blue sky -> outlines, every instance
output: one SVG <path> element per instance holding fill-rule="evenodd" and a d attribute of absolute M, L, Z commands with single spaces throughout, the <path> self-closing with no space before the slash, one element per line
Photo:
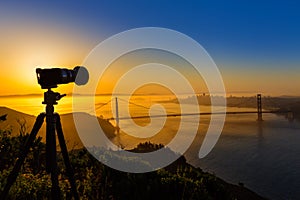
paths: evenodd
<path fill-rule="evenodd" d="M 232 71 L 251 72 L 260 70 L 267 74 L 269 70 L 274 70 L 278 73 L 285 72 L 288 80 L 288 72 L 299 73 L 300 55 L 300 14 L 299 10 L 300 2 L 294 1 L 160 1 L 156 0 L 148 1 L 76 1 L 24 1 L 20 2 L 14 1 L 0 2 L 0 25 L 5 29 L 22 24 L 36 24 L 37 28 L 41 24 L 59 29 L 63 32 L 58 34 L 80 35 L 84 37 L 84 42 L 91 48 L 102 40 L 112 35 L 131 28 L 151 26 L 170 28 L 186 34 L 196 40 L 207 50 L 221 70 L 228 74 Z M 19 34 L 22 38 L 22 29 Z M 84 51 L 88 52 L 88 47 Z"/>
<path fill-rule="evenodd" d="M 271 58 L 277 64 L 276 60 L 285 60 L 293 62 L 298 62 L 299 60 L 297 55 L 300 49 L 300 15 L 299 8 L 300 4 L 295 1 L 157 1 L 80 1 L 55 1 L 51 2 L 29 1 L 19 3 L 8 1 L 4 5 L 7 9 L 3 11 L 10 16 L 23 17 L 39 20 L 64 24 L 80 29 L 86 29 L 93 37 L 97 37 L 97 33 L 107 36 L 132 28 L 146 26 L 159 26 L 174 29 L 184 33 L 195 39 L 203 45 L 211 54 L 215 54 L 219 57 L 226 60 L 227 56 L 233 56 L 239 58 L 243 61 L 246 59 L 250 61 L 255 60 Z"/>

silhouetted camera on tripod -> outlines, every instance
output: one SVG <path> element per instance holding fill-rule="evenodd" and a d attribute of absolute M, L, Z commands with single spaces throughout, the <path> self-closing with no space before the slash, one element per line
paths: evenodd
<path fill-rule="evenodd" d="M 71 82 L 75 82 L 76 85 L 84 85 L 88 82 L 89 76 L 88 72 L 86 68 L 81 66 L 77 66 L 72 70 L 64 68 L 57 68 L 45 69 L 37 68 L 36 71 L 38 82 L 41 85 L 42 89 L 56 88 L 58 83 L 59 84 L 66 84 Z"/>
<path fill-rule="evenodd" d="M 37 118 L 29 136 L 16 162 L 14 167 L 9 175 L 5 186 L 0 195 L 0 199 L 6 199 L 9 192 L 10 188 L 16 180 L 25 159 L 43 123 L 46 117 L 46 171 L 51 174 L 51 180 L 52 184 L 51 193 L 51 198 L 57 200 L 61 199 L 61 194 L 59 186 L 58 177 L 56 142 L 56 136 L 57 136 L 63 158 L 66 168 L 67 175 L 69 178 L 72 193 L 75 200 L 79 200 L 79 196 L 77 191 L 76 184 L 74 177 L 74 173 L 69 159 L 68 152 L 64 137 L 63 131 L 59 114 L 54 112 L 54 105 L 56 105 L 58 100 L 59 100 L 66 95 L 54 92 L 50 88 L 56 88 L 58 84 L 66 84 L 74 81 L 78 85 L 83 85 L 87 83 L 89 78 L 89 74 L 86 68 L 77 66 L 72 70 L 61 68 L 42 69 L 38 68 L 36 71 L 38 82 L 41 85 L 42 89 L 48 89 L 44 94 L 44 100 L 42 103 L 46 105 L 46 112 L 40 113 Z"/>

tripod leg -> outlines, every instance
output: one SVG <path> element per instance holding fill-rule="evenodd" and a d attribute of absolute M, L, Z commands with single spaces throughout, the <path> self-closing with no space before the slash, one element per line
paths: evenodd
<path fill-rule="evenodd" d="M 60 117 L 57 113 L 55 115 L 57 120 L 57 124 L 56 129 L 57 127 L 57 133 L 61 149 L 64 161 L 66 167 L 66 171 L 71 185 L 71 189 L 75 200 L 79 200 L 79 196 L 76 187 L 76 185 L 74 177 L 74 172 L 70 162 L 66 145 L 61 124 Z"/>
<path fill-rule="evenodd" d="M 14 166 L 7 179 L 7 182 L 2 193 L 0 197 L 0 199 L 4 199 L 6 198 L 11 187 L 14 182 L 15 182 L 22 165 L 32 145 L 37 134 L 43 123 L 45 117 L 45 113 L 41 113 L 36 119 L 35 123 L 29 136 L 29 137 L 26 142 L 23 150 L 21 154 L 17 160 Z"/>
<path fill-rule="evenodd" d="M 51 172 L 51 180 L 52 184 L 51 191 L 52 199 L 58 200 L 61 199 L 61 195 L 59 186 L 58 175 L 57 159 L 56 150 L 56 132 L 55 134 L 56 121 L 55 116 L 51 113 L 46 115 L 46 153 L 47 161 L 46 159 L 47 172 Z"/>

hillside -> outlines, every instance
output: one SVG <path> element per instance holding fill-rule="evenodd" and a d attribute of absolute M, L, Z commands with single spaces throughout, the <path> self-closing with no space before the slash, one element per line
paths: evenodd
<path fill-rule="evenodd" d="M 0 107 L 0 115 L 7 114 L 7 119 L 4 121 L 0 121 L 0 129 L 5 130 L 3 129 L 8 129 L 12 131 L 12 136 L 18 136 L 20 131 L 21 126 L 28 134 L 30 132 L 35 122 L 36 118 L 35 116 L 16 111 L 12 109 L 4 107 Z M 73 118 L 73 114 L 69 113 L 71 114 L 66 114 L 60 115 L 61 119 L 62 126 L 66 142 L 68 149 L 77 149 L 83 147 L 81 140 L 79 137 L 74 124 Z M 97 118 L 100 125 L 109 138 L 111 138 L 115 136 L 114 132 L 115 128 L 108 122 L 100 118 Z M 39 132 L 38 136 L 42 136 L 42 141 L 45 142 L 46 128 L 46 124 L 45 120 L 43 125 Z M 87 120 L 95 117 L 87 114 L 81 113 L 75 113 L 75 115 L 83 115 Z M 88 124 L 86 129 L 89 129 Z"/>

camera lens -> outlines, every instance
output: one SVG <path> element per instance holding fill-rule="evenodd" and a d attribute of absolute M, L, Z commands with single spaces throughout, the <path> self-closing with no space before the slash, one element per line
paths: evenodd
<path fill-rule="evenodd" d="M 74 69 L 74 70 L 76 73 L 75 84 L 78 85 L 84 85 L 88 82 L 89 78 L 89 74 L 87 69 L 85 67 L 81 66 L 76 66 Z"/>

